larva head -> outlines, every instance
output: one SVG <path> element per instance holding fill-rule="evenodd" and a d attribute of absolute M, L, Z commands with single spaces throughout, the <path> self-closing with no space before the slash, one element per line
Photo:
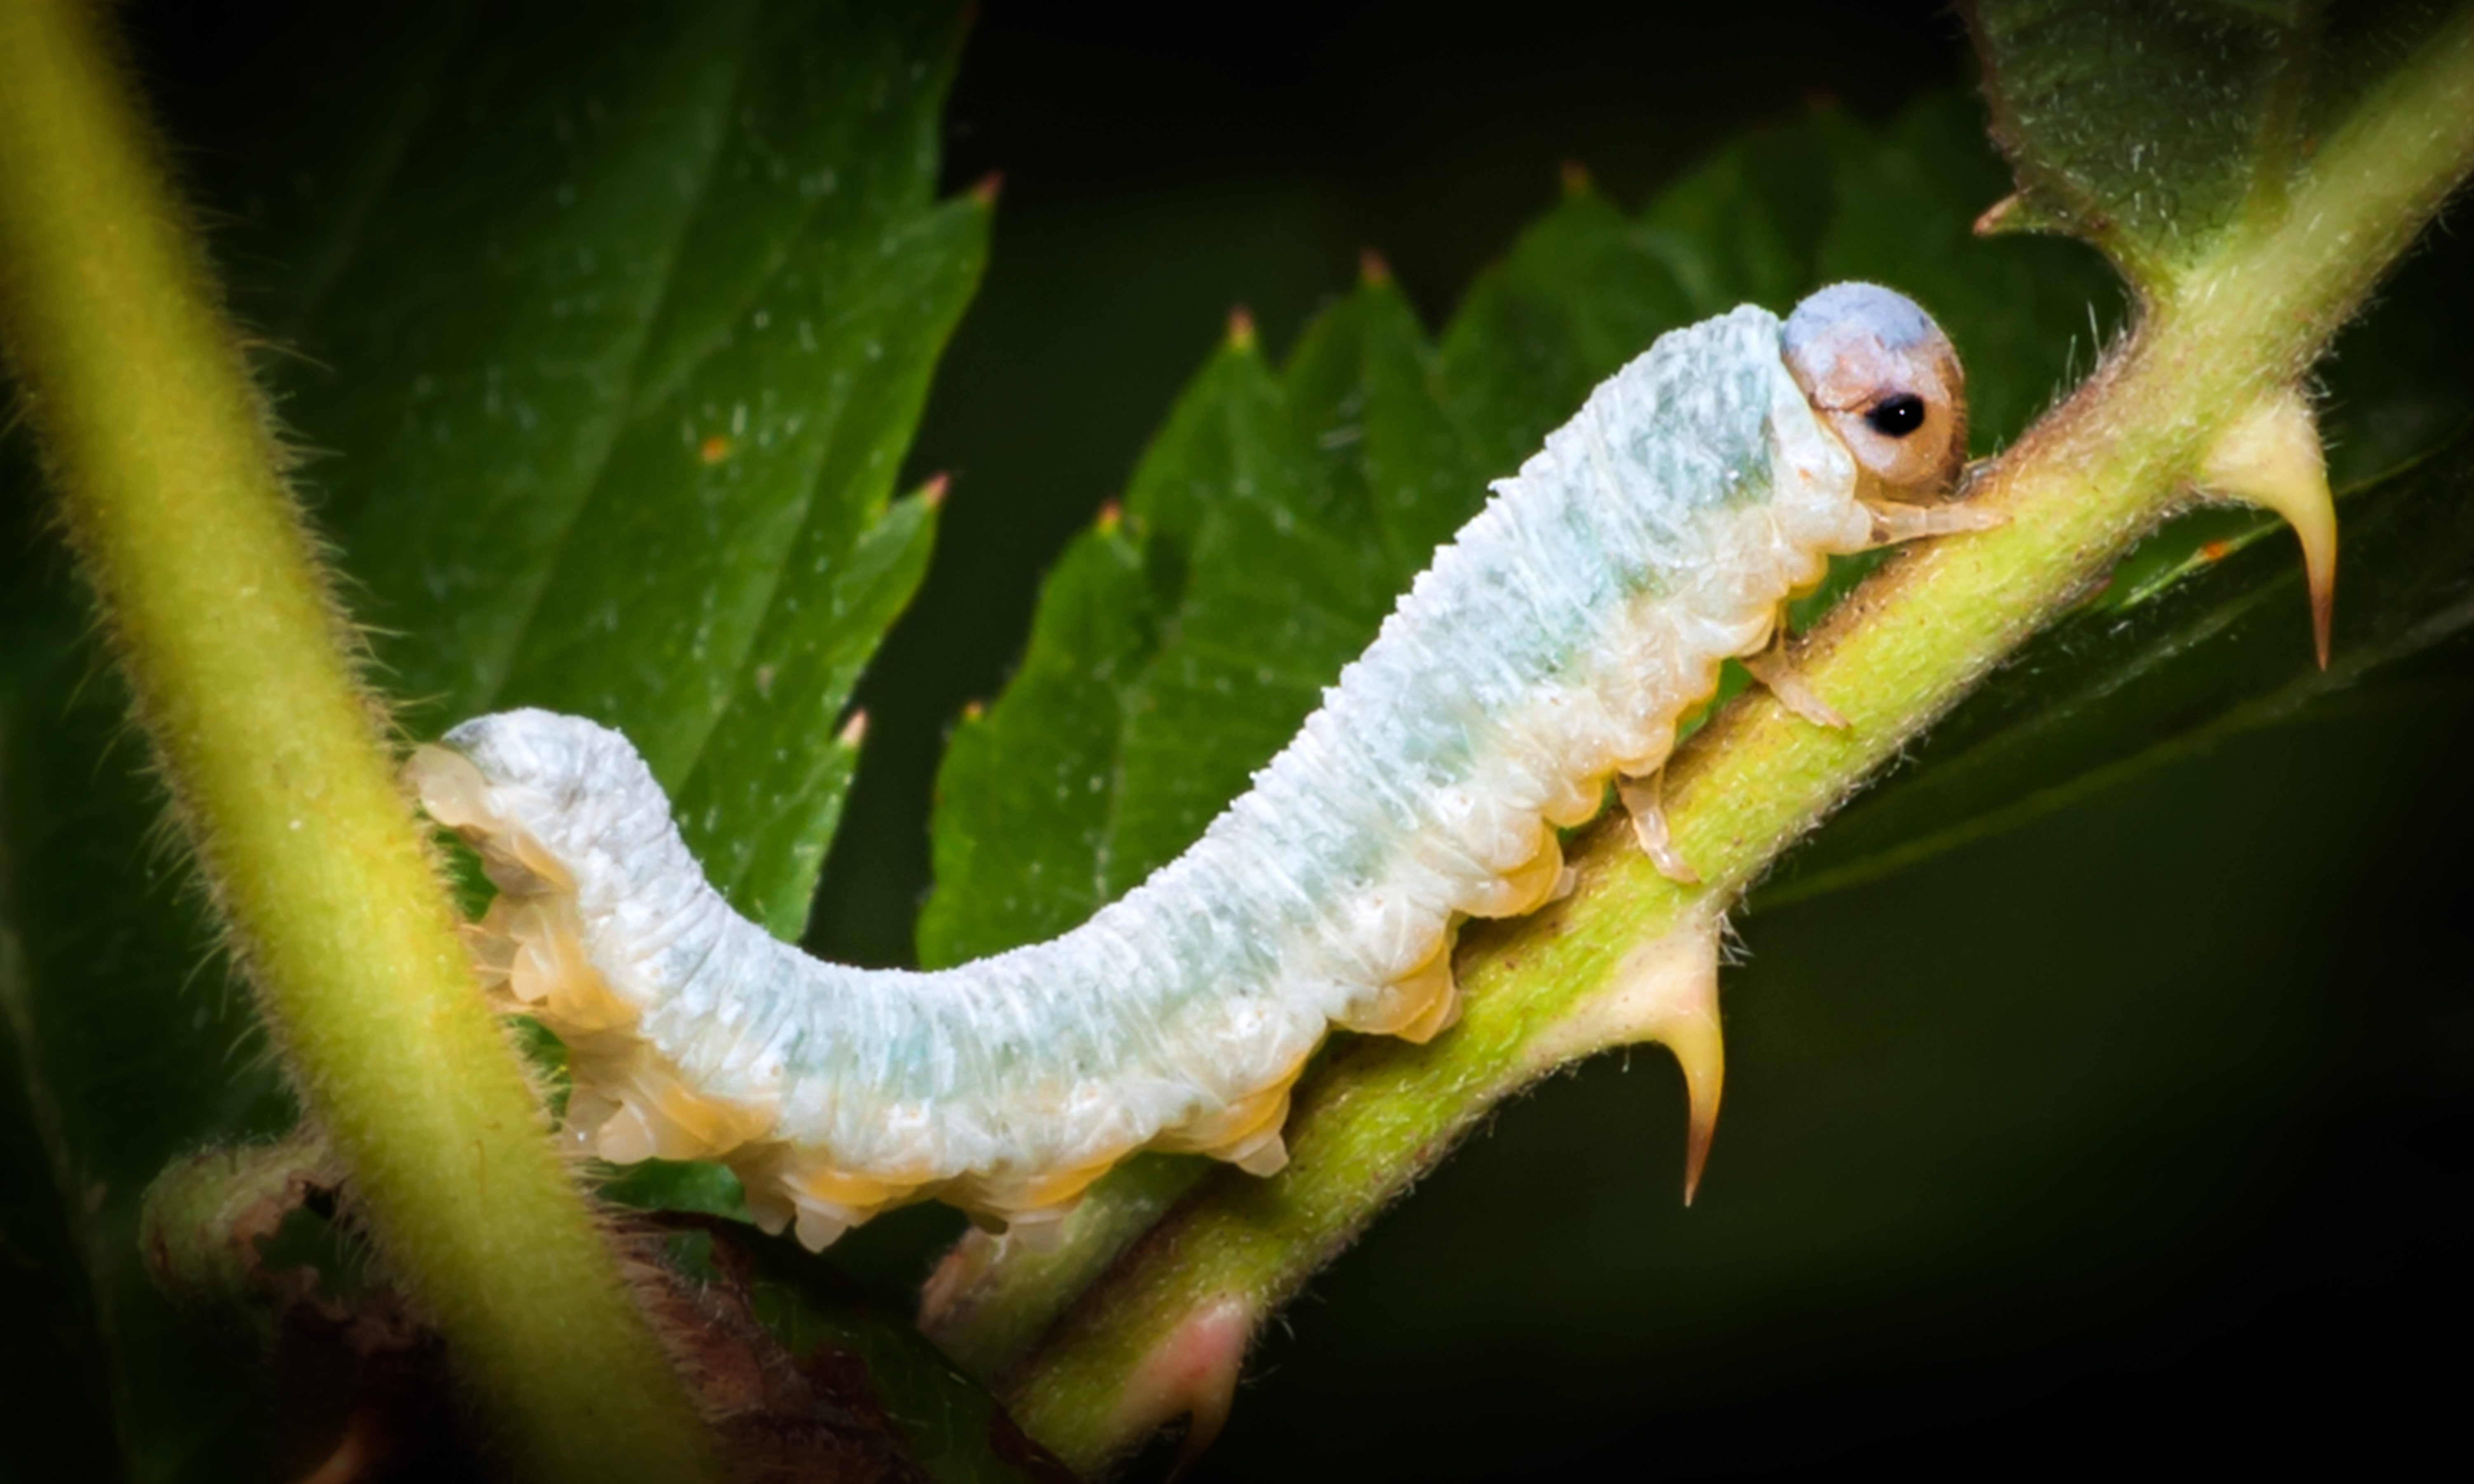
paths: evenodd
<path fill-rule="evenodd" d="M 1879 494 L 1896 499 L 1924 499 L 1939 494 L 1955 480 L 1966 455 L 1964 376 L 1953 346 L 1930 317 L 1904 296 L 1871 283 L 1850 282 L 1825 288 L 1805 299 L 1786 320 L 1783 339 L 1785 364 L 1816 411 L 1842 441 Z"/>

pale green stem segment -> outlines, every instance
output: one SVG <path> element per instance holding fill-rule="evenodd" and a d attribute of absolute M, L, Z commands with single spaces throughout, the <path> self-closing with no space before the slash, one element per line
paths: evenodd
<path fill-rule="evenodd" d="M 514 1444 L 520 1477 L 585 1481 L 693 1479 L 716 1474 L 709 1440 L 551 1141 L 524 1072 L 479 993 L 419 826 L 397 786 L 377 710 L 353 676 L 352 642 L 279 471 L 281 460 L 211 276 L 91 6 L 76 0 L 0 0 L 0 339 L 162 773 L 297 1087 L 351 1169 L 356 1203 L 391 1269 L 446 1336 L 474 1397 Z"/>
<path fill-rule="evenodd" d="M 1572 1046 L 1563 1029 L 1619 985 L 1627 956 L 1727 900 L 2019 644 L 2090 588 L 2130 543 L 2185 500 L 2210 443 L 2233 416 L 2292 385 L 2474 162 L 2474 17 L 2462 16 L 2289 180 L 2281 208 L 2253 212 L 2148 292 L 2139 328 L 2079 391 L 1985 474 L 1974 498 L 2014 517 L 1999 531 L 1938 539 L 1894 562 L 1812 635 L 1798 663 L 1853 725 L 1840 731 L 1800 721 L 1765 696 L 1748 696 L 1707 729 L 1669 770 L 1666 796 L 1676 841 L 1708 884 L 1681 890 L 1655 873 L 1622 822 L 1601 822 L 1575 850 L 1579 893 L 1530 919 L 1472 931 L 1459 964 L 1468 1007 L 1461 1026 L 1423 1049 L 1389 1040 L 1351 1040 L 1298 1089 L 1286 1172 L 1268 1183 L 1222 1169 L 1207 1175 L 1023 1353 L 1015 1349 L 1036 1298 L 991 1272 L 943 1340 L 999 1372 L 1016 1419 L 1073 1466 L 1089 1469 L 1138 1442 L 1163 1407 L 1128 1405 L 1176 1365 L 1190 1376 L 1237 1357 L 1197 1352 L 1232 1300 L 1260 1315 L 1280 1304 L 1495 1104 L 1550 1069 Z M 1077 1269 L 1070 1252 L 1041 1259 L 1051 1273 Z M 1210 1386 L 1194 1385 L 1191 1399 L 1208 1412 Z M 2308 644 L 2308 623 L 2296 613 L 2295 644 Z"/>

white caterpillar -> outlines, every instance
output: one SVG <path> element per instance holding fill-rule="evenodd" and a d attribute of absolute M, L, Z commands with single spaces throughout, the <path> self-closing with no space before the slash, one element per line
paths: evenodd
<path fill-rule="evenodd" d="M 1200 1151 L 1267 1175 L 1286 1161 L 1280 1134 L 1293 1080 L 1331 1025 L 1425 1041 L 1459 1016 L 1449 956 L 1460 919 L 1525 914 L 1555 895 L 1564 874 L 1556 830 L 1597 813 L 1610 779 L 1622 785 L 1645 847 L 1680 880 L 1691 874 L 1667 843 L 1654 786 L 1681 721 L 1709 700 L 1722 659 L 1739 656 L 1800 713 L 1834 723 L 1772 644 L 1783 600 L 1821 578 L 1829 555 L 1986 523 L 1963 506 L 1897 503 L 1939 494 L 1954 477 L 1964 443 L 1961 374 L 1947 339 L 1912 301 L 1871 284 L 1841 284 L 1809 297 L 1785 323 L 1753 306 L 1670 333 L 1607 381 L 1435 559 L 1302 730 L 1188 852 L 1066 936 L 940 972 L 871 970 L 814 961 L 738 917 L 703 878 L 643 761 L 619 734 L 584 720 L 526 709 L 468 721 L 408 765 L 428 812 L 475 842 L 501 894 L 474 933 L 486 981 L 568 1041 L 574 1083 L 567 1123 L 604 1159 L 715 1158 L 737 1169 L 758 1220 L 816 1249 L 884 1208 L 934 1195 L 1034 1237 L 1058 1222 L 1096 1176 L 1138 1148 Z"/>

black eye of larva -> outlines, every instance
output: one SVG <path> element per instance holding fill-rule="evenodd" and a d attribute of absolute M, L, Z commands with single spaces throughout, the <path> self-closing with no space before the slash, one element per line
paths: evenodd
<path fill-rule="evenodd" d="M 1921 427 L 1927 415 L 1923 398 L 1912 394 L 1898 394 L 1883 399 L 1863 414 L 1864 419 L 1873 430 L 1890 438 L 1902 438 Z"/>

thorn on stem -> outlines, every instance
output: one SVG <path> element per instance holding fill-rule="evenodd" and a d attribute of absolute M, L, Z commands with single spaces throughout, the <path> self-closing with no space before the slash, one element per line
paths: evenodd
<path fill-rule="evenodd" d="M 2328 664 L 2339 530 L 2319 436 L 2309 400 L 2297 387 L 2278 388 L 2233 419 L 2207 451 L 2199 481 L 2211 492 L 2268 510 L 2286 519 L 2303 548 L 2317 662 L 2323 671 Z"/>
<path fill-rule="evenodd" d="M 1123 1438 L 1140 1437 L 1182 1415 L 1190 1424 L 1170 1478 L 1182 1476 L 1217 1438 L 1232 1408 L 1236 1381 L 1258 1317 L 1252 1305 L 1235 1294 L 1224 1294 L 1201 1304 L 1145 1354 L 1125 1379 L 1116 1406 L 1111 1431 Z"/>

